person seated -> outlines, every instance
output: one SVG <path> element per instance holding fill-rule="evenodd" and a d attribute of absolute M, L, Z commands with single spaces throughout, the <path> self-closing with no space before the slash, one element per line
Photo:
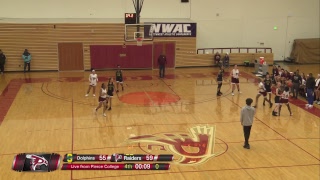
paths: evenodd
<path fill-rule="evenodd" d="M 229 53 L 226 53 L 225 58 L 224 56 L 223 66 L 227 68 L 229 68 L 229 59 L 230 61 Z"/>
<path fill-rule="evenodd" d="M 215 56 L 214 54 L 214 60 L 215 64 L 219 64 L 221 59 L 221 56 L 219 52 L 216 52 Z"/>

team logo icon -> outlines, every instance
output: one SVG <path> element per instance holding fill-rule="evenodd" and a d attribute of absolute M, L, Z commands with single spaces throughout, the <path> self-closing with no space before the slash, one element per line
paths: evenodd
<path fill-rule="evenodd" d="M 57 170 L 60 164 L 60 155 L 55 153 L 28 153 L 20 153 L 22 154 L 17 154 L 14 158 L 12 165 L 12 169 L 15 171 L 20 172 L 49 172 Z"/>
<path fill-rule="evenodd" d="M 73 162 L 73 154 L 67 154 L 67 162 L 69 163 Z"/>
<path fill-rule="evenodd" d="M 128 139 L 125 143 L 127 144 L 138 143 L 140 148 L 147 153 L 154 153 L 163 154 L 165 150 L 170 152 L 174 155 L 176 160 L 175 163 L 182 165 L 196 165 L 204 163 L 210 159 L 223 153 L 227 150 L 225 149 L 219 149 L 220 152 L 215 152 L 215 139 L 216 126 L 195 126 L 188 129 L 188 133 L 182 132 L 168 133 L 164 133 L 152 135 L 147 135 L 132 137 Z M 153 151 L 155 146 L 159 151 Z"/>
<path fill-rule="evenodd" d="M 32 155 L 28 154 L 26 156 L 27 159 L 30 159 L 30 166 L 31 164 L 30 168 L 33 172 L 34 171 L 42 169 L 40 167 L 43 165 L 47 167 L 48 167 L 48 161 L 43 157 L 31 154 Z"/>

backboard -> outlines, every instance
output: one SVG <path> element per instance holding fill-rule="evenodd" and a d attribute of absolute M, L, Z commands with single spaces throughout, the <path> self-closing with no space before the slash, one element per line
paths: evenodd
<path fill-rule="evenodd" d="M 152 35 L 153 28 L 152 30 L 153 24 L 125 24 L 125 37 L 124 37 L 126 42 L 135 41 L 137 41 L 137 38 L 143 38 L 143 41 L 152 41 L 153 39 L 153 33 Z"/>

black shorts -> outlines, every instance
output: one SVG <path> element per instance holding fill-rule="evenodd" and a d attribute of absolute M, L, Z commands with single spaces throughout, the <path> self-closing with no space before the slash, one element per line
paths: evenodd
<path fill-rule="evenodd" d="M 116 82 L 123 82 L 123 78 L 121 77 L 116 77 Z"/>
<path fill-rule="evenodd" d="M 280 96 L 275 96 L 275 103 L 280 103 Z"/>
<path fill-rule="evenodd" d="M 266 92 L 269 93 L 273 92 L 272 91 L 271 88 L 266 88 Z"/>
<path fill-rule="evenodd" d="M 108 91 L 107 94 L 109 97 L 113 97 L 113 92 Z"/>

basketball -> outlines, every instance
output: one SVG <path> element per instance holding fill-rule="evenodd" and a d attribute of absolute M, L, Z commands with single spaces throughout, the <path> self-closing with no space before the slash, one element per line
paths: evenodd
<path fill-rule="evenodd" d="M 292 82 L 290 81 L 288 81 L 287 84 L 288 87 L 292 87 Z"/>

